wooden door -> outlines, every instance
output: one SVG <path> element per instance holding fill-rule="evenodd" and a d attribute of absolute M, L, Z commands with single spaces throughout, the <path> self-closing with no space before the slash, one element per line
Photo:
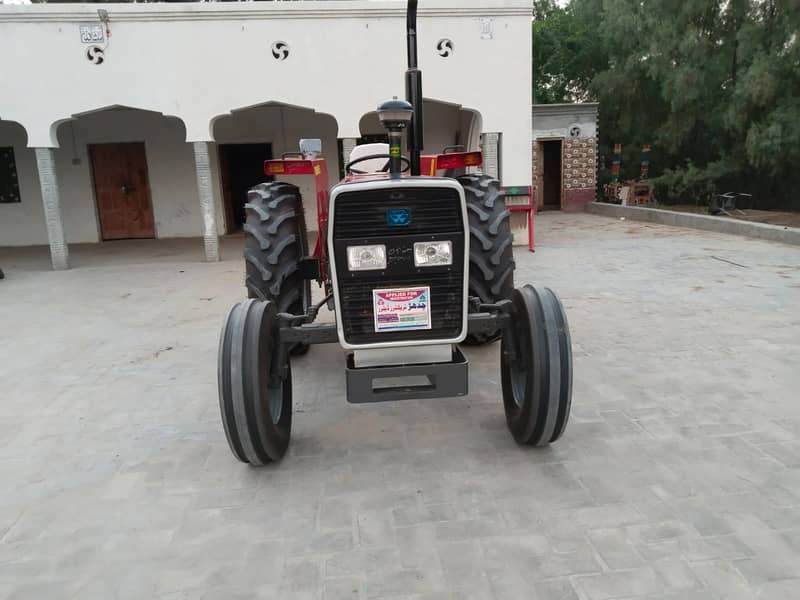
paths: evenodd
<path fill-rule="evenodd" d="M 111 144 L 95 144 L 88 146 L 93 169 L 96 197 L 103 241 L 130 238 L 155 238 L 154 219 L 149 184 L 144 143 L 115 143 Z"/>

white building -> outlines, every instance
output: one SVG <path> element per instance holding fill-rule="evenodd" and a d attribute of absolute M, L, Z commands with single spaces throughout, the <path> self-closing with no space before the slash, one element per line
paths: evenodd
<path fill-rule="evenodd" d="M 136 237 L 204 237 L 207 259 L 218 259 L 218 236 L 239 229 L 245 189 L 264 179 L 262 160 L 295 150 L 300 137 L 321 137 L 332 184 L 338 179 L 341 162 L 358 140 L 383 133 L 372 111 L 383 99 L 404 95 L 405 45 L 405 2 L 303 2 L 152 4 L 88 4 L 0 5 L 0 246 L 50 244 L 54 268 L 68 268 L 68 244 Z M 531 0 L 421 0 L 418 25 L 419 55 L 425 91 L 425 151 L 432 154 L 453 143 L 476 149 L 484 142 L 488 170 L 508 186 L 531 185 Z M 315 204 L 310 180 L 301 179 L 309 227 L 316 228 Z"/>

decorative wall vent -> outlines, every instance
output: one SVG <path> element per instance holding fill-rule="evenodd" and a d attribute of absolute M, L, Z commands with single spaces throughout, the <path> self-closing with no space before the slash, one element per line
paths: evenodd
<path fill-rule="evenodd" d="M 442 57 L 450 57 L 454 52 L 454 45 L 451 39 L 444 38 L 438 41 L 436 48 L 437 48 L 437 53 Z"/>
<path fill-rule="evenodd" d="M 275 41 L 272 45 L 272 54 L 275 59 L 281 61 L 285 60 L 288 58 L 290 51 L 289 46 L 286 42 L 282 41 Z"/>
<path fill-rule="evenodd" d="M 104 61 L 104 51 L 101 47 L 92 45 L 88 48 L 86 54 L 87 59 L 91 62 L 96 65 L 101 65 Z"/>

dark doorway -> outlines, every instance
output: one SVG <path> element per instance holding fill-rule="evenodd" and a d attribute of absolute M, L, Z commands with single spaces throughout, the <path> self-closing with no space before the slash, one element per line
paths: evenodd
<path fill-rule="evenodd" d="M 246 217 L 244 206 L 247 200 L 247 191 L 256 185 L 274 179 L 264 174 L 264 161 L 272 158 L 271 144 L 266 143 L 254 143 L 250 144 L 219 144 L 220 174 L 224 201 L 227 233 L 231 233 L 241 229 Z"/>
<path fill-rule="evenodd" d="M 546 209 L 561 209 L 562 181 L 562 143 L 559 139 L 554 141 L 545 141 L 541 143 L 543 157 L 542 161 L 543 165 L 543 192 L 542 190 L 543 206 Z"/>

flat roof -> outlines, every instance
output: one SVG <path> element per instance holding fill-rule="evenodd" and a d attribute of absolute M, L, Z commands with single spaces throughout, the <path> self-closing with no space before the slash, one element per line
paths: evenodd
<path fill-rule="evenodd" d="M 584 103 L 567 103 L 545 104 L 532 104 L 532 109 L 542 109 L 546 110 L 552 108 L 552 109 L 575 108 L 595 108 L 599 107 L 599 102 L 586 102 Z"/>
<path fill-rule="evenodd" d="M 258 2 L 236 3 L 198 2 L 112 3 L 0 4 L 0 22 L 77 22 L 97 19 L 98 10 L 105 10 L 111 14 L 111 21 L 196 20 L 289 19 L 363 18 L 374 19 L 385 17 L 406 17 L 406 1 L 342 0 L 319 2 Z M 456 5 L 450 0 L 428 0 L 419 6 L 418 17 L 503 17 L 532 15 L 530 0 L 460 0 Z"/>

